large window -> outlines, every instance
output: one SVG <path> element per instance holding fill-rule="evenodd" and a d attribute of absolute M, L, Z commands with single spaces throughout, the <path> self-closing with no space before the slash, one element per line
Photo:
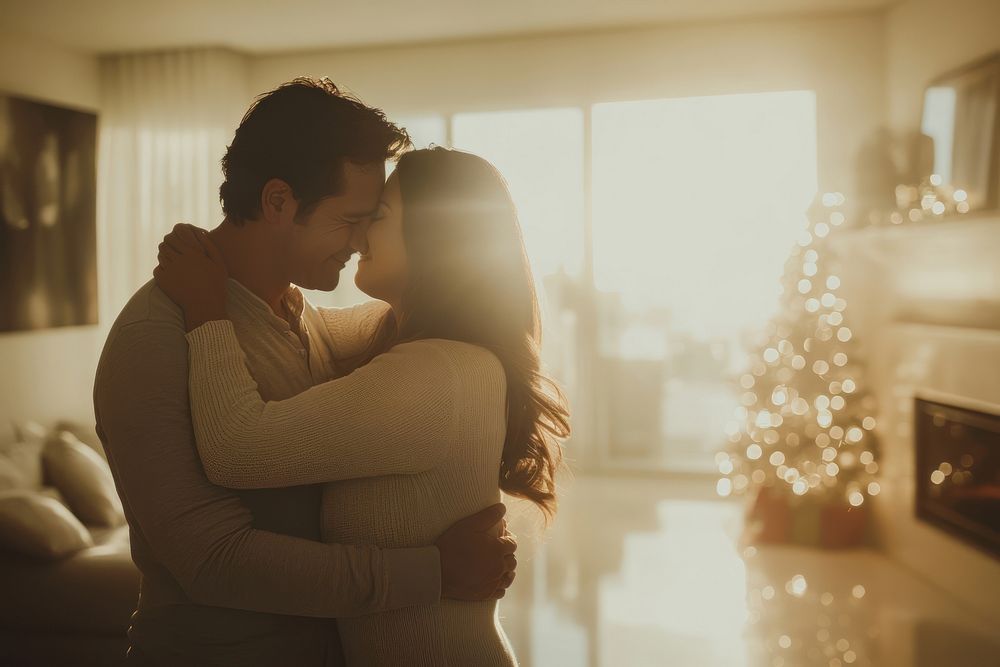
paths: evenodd
<path fill-rule="evenodd" d="M 571 108 L 455 115 L 452 122 L 452 144 L 456 148 L 478 154 L 491 161 L 504 176 L 516 205 L 541 304 L 543 328 L 543 359 L 549 371 L 561 381 L 573 402 L 578 393 L 576 374 L 578 356 L 576 308 L 572 297 L 581 277 L 584 243 L 584 192 L 583 111 Z"/>
<path fill-rule="evenodd" d="M 776 302 L 778 281 L 789 248 L 816 189 L 815 99 L 810 91 L 659 100 L 595 105 L 592 112 L 594 278 L 600 335 L 597 352 L 602 383 L 598 386 L 603 462 L 644 465 L 652 463 L 675 469 L 706 469 L 721 442 L 724 425 L 734 407 L 729 377 L 744 362 L 743 337 L 766 320 Z"/>

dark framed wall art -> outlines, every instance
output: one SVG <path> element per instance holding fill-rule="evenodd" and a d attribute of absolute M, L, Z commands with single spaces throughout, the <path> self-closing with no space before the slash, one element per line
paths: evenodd
<path fill-rule="evenodd" d="M 96 238 L 96 148 L 97 116 L 93 113 L 48 104 L 0 93 L 0 332 L 32 330 L 54 327 L 96 324 L 98 317 Z"/>

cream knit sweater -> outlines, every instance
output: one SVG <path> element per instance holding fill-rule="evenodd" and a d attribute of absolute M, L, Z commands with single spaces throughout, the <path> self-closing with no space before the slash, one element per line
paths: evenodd
<path fill-rule="evenodd" d="M 346 376 L 315 386 L 285 401 L 262 401 L 230 321 L 210 321 L 189 333 L 190 397 L 198 450 L 210 481 L 229 488 L 270 488 L 327 482 L 323 503 L 323 540 L 330 543 L 375 545 L 385 548 L 432 545 L 437 537 L 454 522 L 500 500 L 498 484 L 499 463 L 505 435 L 505 374 L 497 358 L 483 348 L 448 340 L 422 340 L 399 345 Z M 348 665 L 404 665 L 511 666 L 517 663 L 498 621 L 496 602 L 473 603 L 443 600 L 439 604 L 401 609 L 367 616 L 337 619 Z M 325 338 L 341 359 L 363 347 L 384 305 L 367 304 L 356 308 L 321 311 L 328 331 L 308 333 Z"/>

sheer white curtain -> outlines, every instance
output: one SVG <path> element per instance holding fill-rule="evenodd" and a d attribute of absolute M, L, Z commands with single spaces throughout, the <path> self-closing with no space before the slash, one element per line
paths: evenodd
<path fill-rule="evenodd" d="M 248 63 L 243 56 L 217 48 L 185 51 L 109 56 L 101 60 L 101 111 L 99 151 L 98 208 L 100 243 L 101 322 L 109 324 L 133 292 L 151 277 L 160 238 L 177 222 L 183 221 L 210 228 L 222 220 L 217 191 L 221 182 L 220 160 L 251 98 L 248 88 Z"/>

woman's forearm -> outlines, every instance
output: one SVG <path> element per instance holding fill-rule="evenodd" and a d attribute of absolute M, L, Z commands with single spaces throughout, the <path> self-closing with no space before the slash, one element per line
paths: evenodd
<path fill-rule="evenodd" d="M 438 465 L 446 455 L 455 418 L 455 397 L 461 394 L 450 361 L 431 342 L 410 343 L 390 352 L 348 376 L 319 385 L 282 401 L 263 402 L 256 384 L 245 365 L 245 358 L 230 322 L 211 322 L 189 333 L 189 394 L 199 453 L 210 480 L 229 488 L 270 488 L 391 474 L 414 474 Z"/>

